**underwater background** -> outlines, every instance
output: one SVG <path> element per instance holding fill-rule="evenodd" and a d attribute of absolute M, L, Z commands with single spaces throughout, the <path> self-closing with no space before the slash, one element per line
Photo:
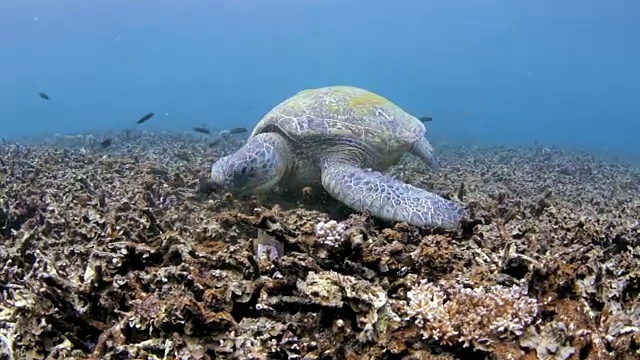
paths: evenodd
<path fill-rule="evenodd" d="M 305 0 L 238 1 L 152 0 L 123 1 L 61 0 L 3 0 L 0 4 L 0 136 L 13 138 L 133 128 L 138 117 L 153 111 L 157 116 L 140 127 L 150 130 L 188 131 L 193 126 L 205 125 L 213 128 L 252 127 L 268 109 L 301 89 L 341 84 L 363 87 L 387 97 L 416 116 L 431 115 L 435 119 L 427 126 L 434 143 L 530 145 L 534 143 L 588 150 L 630 160 L 638 160 L 640 61 L 640 2 L 628 0 L 588 1 L 438 0 L 369 1 Z M 50 102 L 38 97 L 38 91 L 50 95 Z"/>

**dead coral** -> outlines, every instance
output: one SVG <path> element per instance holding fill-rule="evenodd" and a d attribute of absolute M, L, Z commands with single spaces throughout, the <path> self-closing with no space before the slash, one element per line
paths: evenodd
<path fill-rule="evenodd" d="M 459 342 L 466 346 L 473 344 L 489 345 L 502 339 L 521 336 L 527 326 L 533 322 L 539 311 L 537 300 L 529 297 L 526 290 L 521 286 L 506 287 L 501 285 L 495 285 L 488 287 L 470 284 L 465 287 L 460 280 L 442 280 L 436 284 L 423 280 L 407 293 L 408 301 L 405 310 L 407 316 L 406 320 L 412 320 L 421 329 L 424 338 L 430 338 L 449 345 Z"/>
<path fill-rule="evenodd" d="M 447 197 L 464 197 L 474 215 L 459 233 L 387 223 L 318 199 L 322 196 L 309 188 L 281 202 L 277 191 L 270 197 L 225 195 L 205 184 L 211 161 L 231 151 L 241 142 L 225 141 L 211 147 L 199 136 L 125 131 L 121 133 L 59 137 L 28 144 L 4 143 L 0 152 L 0 358 L 207 359 L 453 358 L 628 359 L 640 357 L 640 304 L 639 169 L 557 149 L 439 148 L 444 171 L 432 172 L 409 158 L 387 172 Z M 114 141 L 106 149 L 93 140 L 107 136 Z"/>

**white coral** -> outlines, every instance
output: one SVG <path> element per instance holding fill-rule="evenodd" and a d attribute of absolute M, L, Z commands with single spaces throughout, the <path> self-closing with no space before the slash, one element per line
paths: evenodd
<path fill-rule="evenodd" d="M 314 227 L 315 234 L 321 244 L 336 247 L 340 245 L 344 239 L 344 234 L 346 229 L 345 225 L 334 220 L 326 222 L 321 222 L 317 223 Z"/>
<path fill-rule="evenodd" d="M 526 288 L 517 286 L 509 287 L 494 285 L 488 287 L 478 286 L 471 288 L 466 288 L 456 281 L 441 281 L 436 284 L 424 280 L 407 293 L 408 301 L 405 311 L 406 320 L 414 320 L 417 326 L 421 328 L 424 337 L 438 340 L 445 344 L 451 344 L 455 342 L 462 342 L 467 346 L 471 343 L 477 343 L 509 333 L 518 336 L 522 335 L 525 327 L 532 322 L 538 312 L 538 304 L 536 300 L 527 296 Z"/>

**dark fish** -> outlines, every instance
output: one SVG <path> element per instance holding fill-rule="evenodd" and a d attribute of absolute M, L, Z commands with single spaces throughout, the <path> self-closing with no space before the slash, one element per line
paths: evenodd
<path fill-rule="evenodd" d="M 176 157 L 181 160 L 186 161 L 191 161 L 191 157 L 189 153 L 185 151 L 179 151 L 176 153 Z"/>
<path fill-rule="evenodd" d="M 154 112 L 150 112 L 142 117 L 138 120 L 137 119 L 137 124 L 141 124 L 148 120 L 152 118 L 155 114 Z"/>
<path fill-rule="evenodd" d="M 40 92 L 38 94 L 41 98 L 46 100 L 50 100 L 50 98 L 47 94 Z"/>
<path fill-rule="evenodd" d="M 230 134 L 238 134 L 248 132 L 248 129 L 247 129 L 243 127 L 237 127 L 239 128 L 234 128 L 229 131 Z"/>
<path fill-rule="evenodd" d="M 200 133 L 207 134 L 211 134 L 211 131 L 209 129 L 202 127 L 195 127 L 194 126 L 193 131 Z"/>
<path fill-rule="evenodd" d="M 147 170 L 147 173 L 158 176 L 167 176 L 169 175 L 169 171 L 163 168 L 156 167 L 152 167 Z"/>
<path fill-rule="evenodd" d="M 220 138 L 218 139 L 217 139 L 213 141 L 208 144 L 208 147 L 214 147 L 218 145 L 221 141 L 222 139 Z"/>
<path fill-rule="evenodd" d="M 432 121 L 432 117 L 430 116 L 422 116 L 424 117 L 420 117 L 419 120 L 424 123 L 426 122 L 430 122 Z"/>
<path fill-rule="evenodd" d="M 106 138 L 99 143 L 102 148 L 106 148 L 110 146 L 111 146 L 113 140 L 110 138 Z"/>

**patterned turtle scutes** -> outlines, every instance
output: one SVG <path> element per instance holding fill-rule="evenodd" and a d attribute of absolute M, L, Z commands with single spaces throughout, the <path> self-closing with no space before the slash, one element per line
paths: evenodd
<path fill-rule="evenodd" d="M 391 149 L 408 151 L 415 142 L 422 137 L 425 131 L 424 124 L 385 98 L 366 90 L 347 86 L 333 86 L 324 88 L 304 90 L 274 107 L 255 128 L 252 136 L 261 132 L 269 126 L 275 126 L 290 137 L 305 144 L 305 138 L 341 138 L 358 139 L 367 147 L 379 154 L 384 154 Z"/>
<path fill-rule="evenodd" d="M 220 160 L 212 166 L 211 177 L 213 182 L 233 191 L 268 191 L 277 185 L 286 188 L 320 185 L 333 197 L 357 211 L 368 210 L 375 217 L 396 221 L 403 221 L 414 225 L 455 228 L 468 213 L 461 205 L 424 190 L 383 175 L 379 172 L 397 162 L 403 154 L 410 153 L 420 158 L 434 170 L 438 163 L 433 147 L 425 137 L 426 129 L 422 122 L 382 96 L 359 88 L 347 86 L 332 86 L 321 88 L 304 90 L 281 102 L 268 112 L 255 127 L 246 144 L 234 154 Z"/>

